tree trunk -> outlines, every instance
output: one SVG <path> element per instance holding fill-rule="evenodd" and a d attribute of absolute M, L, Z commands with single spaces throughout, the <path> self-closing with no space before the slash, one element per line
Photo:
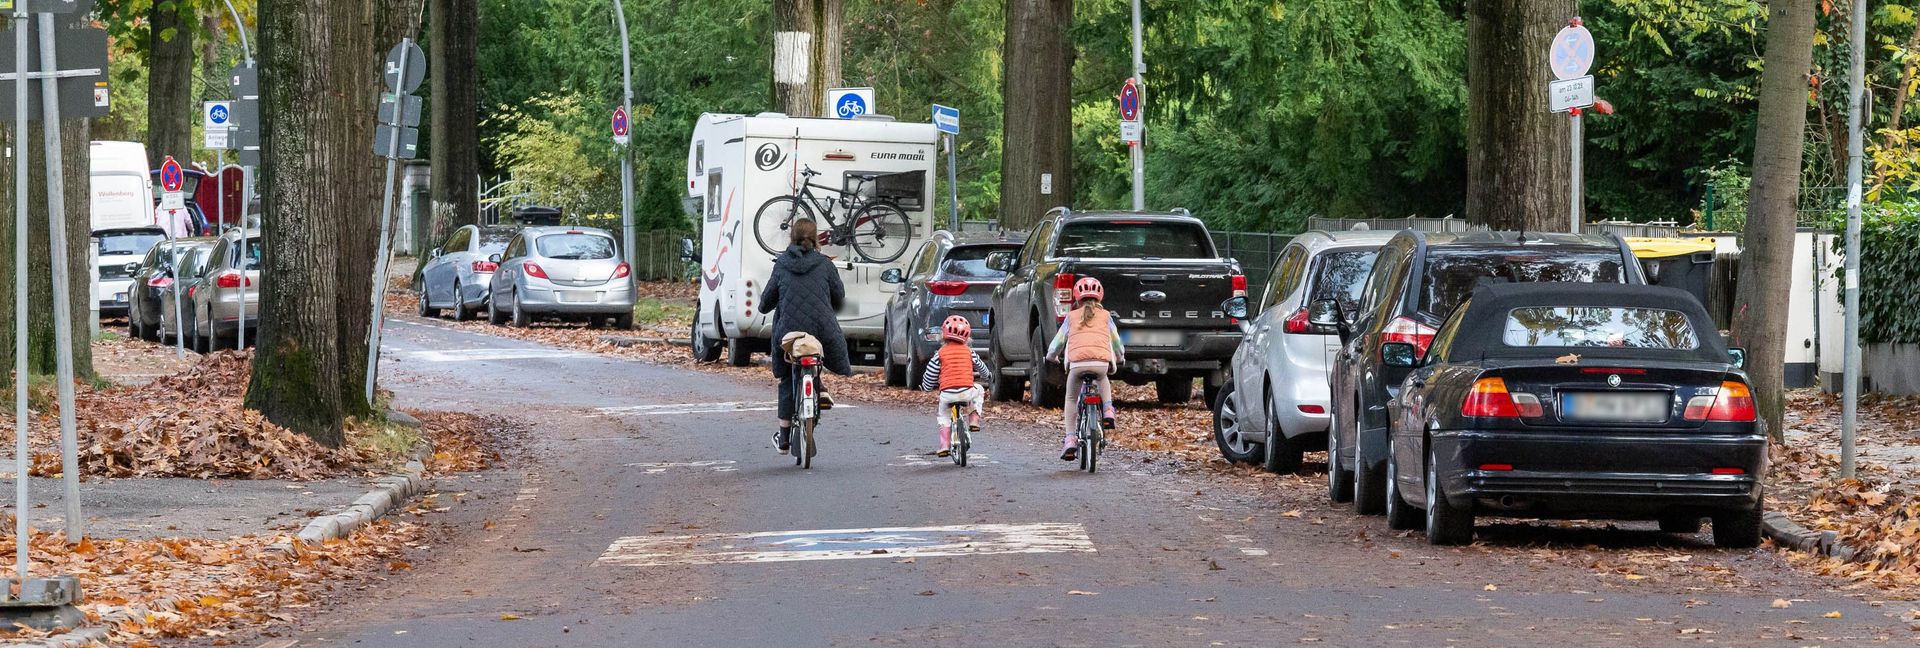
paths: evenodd
<path fill-rule="evenodd" d="M 1496 230 L 1568 231 L 1570 227 L 1570 117 L 1548 112 L 1548 83 L 1554 79 L 1549 64 L 1551 39 L 1578 12 L 1575 0 L 1468 0 L 1468 106 L 1466 215 L 1470 222 L 1486 225 Z"/>
<path fill-rule="evenodd" d="M 774 74 L 774 102 L 777 110 L 793 116 L 819 116 L 824 109 L 827 89 L 841 82 L 841 50 L 844 30 L 841 0 L 774 0 L 773 11 L 775 38 L 773 70 Z"/>
<path fill-rule="evenodd" d="M 1769 18 L 1760 91 L 1749 207 L 1732 318 L 1732 344 L 1748 350 L 1747 370 L 1760 414 L 1776 441 L 1782 438 L 1787 301 L 1779 297 L 1780 287 L 1790 285 L 1793 262 L 1795 232 L 1808 106 L 1808 91 L 1815 20 L 1813 0 L 1774 0 L 1768 3 Z"/>
<path fill-rule="evenodd" d="M 193 76 L 196 53 L 193 42 L 193 34 L 196 24 L 192 2 L 178 1 L 173 3 L 155 2 L 149 14 L 151 32 L 148 79 L 148 131 L 146 143 L 152 170 L 159 168 L 165 157 L 172 156 L 184 166 L 191 167 L 193 158 L 193 120 L 199 111 L 193 103 Z"/>
<path fill-rule="evenodd" d="M 417 28 L 419 2 L 385 1 L 344 4 L 327 0 L 261 0 L 258 17 L 263 165 L 258 182 L 263 204 L 262 235 L 265 247 L 261 301 L 262 330 L 246 403 L 275 422 L 333 447 L 341 444 L 344 418 L 371 410 L 362 393 L 377 222 L 381 163 L 369 154 L 383 55 L 399 37 Z M 313 97 L 334 97 L 332 102 L 311 101 Z"/>
<path fill-rule="evenodd" d="M 429 11 L 431 30 L 429 59 L 431 91 L 431 114 L 428 124 L 432 129 L 430 157 L 432 164 L 431 204 L 428 248 L 436 246 L 461 225 L 479 223 L 477 177 L 479 169 L 477 49 L 478 19 L 477 0 L 432 0 Z"/>
<path fill-rule="evenodd" d="M 1052 208 L 1071 204 L 1074 193 L 1072 170 L 1072 106 L 1071 85 L 1075 54 L 1070 33 L 1073 15 L 1073 0 L 1011 0 L 1007 3 L 1003 63 L 1003 138 L 999 222 L 1011 229 L 1027 229 Z"/>

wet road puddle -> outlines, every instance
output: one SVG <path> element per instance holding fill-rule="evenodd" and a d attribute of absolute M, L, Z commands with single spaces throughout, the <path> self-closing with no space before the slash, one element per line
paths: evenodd
<path fill-rule="evenodd" d="M 634 567 L 915 557 L 1040 553 L 1088 553 L 1096 551 L 1082 524 L 1073 523 L 1040 523 L 1032 524 L 995 524 L 826 530 L 813 530 L 671 536 L 634 536 L 614 541 L 597 562 L 603 565 Z"/>

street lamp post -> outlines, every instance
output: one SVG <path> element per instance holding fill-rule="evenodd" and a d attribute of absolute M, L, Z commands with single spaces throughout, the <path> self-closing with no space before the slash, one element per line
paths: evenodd
<path fill-rule="evenodd" d="M 622 196 L 622 238 L 624 255 L 629 267 L 637 267 L 637 258 L 634 248 L 634 226 L 632 214 L 633 188 L 631 153 L 627 146 L 622 145 L 620 149 Z M 631 123 L 631 106 L 634 98 L 631 81 L 630 44 L 625 14 L 621 0 L 612 0 L 621 38 L 623 86 L 623 106 L 629 113 L 629 123 Z"/>
<path fill-rule="evenodd" d="M 246 277 L 249 256 L 247 226 L 247 217 L 251 201 L 250 182 L 251 174 L 248 167 L 243 164 L 241 185 L 242 191 L 238 226 L 240 234 L 239 250 L 241 258 L 239 270 L 242 278 L 240 282 L 236 332 L 236 349 L 246 349 L 245 317 L 247 308 L 246 303 L 249 282 Z M 240 39 L 244 54 L 246 67 L 253 68 L 255 61 L 246 34 L 246 29 L 241 17 L 230 0 L 224 0 L 234 21 L 236 33 Z M 225 176 L 224 171 L 224 149 L 220 151 L 222 158 L 216 169 L 216 184 L 220 205 L 219 219 L 224 219 Z"/>

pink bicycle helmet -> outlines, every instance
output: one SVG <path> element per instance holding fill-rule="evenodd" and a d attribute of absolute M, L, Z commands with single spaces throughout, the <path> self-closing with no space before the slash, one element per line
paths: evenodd
<path fill-rule="evenodd" d="M 1104 299 L 1104 288 L 1098 279 L 1090 277 L 1083 277 L 1076 282 L 1073 289 L 1074 301 L 1077 302 L 1085 298 Z"/>
<path fill-rule="evenodd" d="M 968 342 L 970 338 L 971 328 L 969 321 L 964 316 L 950 315 L 942 324 L 943 335 L 944 339 L 962 343 Z"/>

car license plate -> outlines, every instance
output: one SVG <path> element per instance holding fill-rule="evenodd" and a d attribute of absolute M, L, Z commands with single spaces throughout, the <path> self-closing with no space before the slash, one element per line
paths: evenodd
<path fill-rule="evenodd" d="M 1666 421 L 1669 415 L 1670 398 L 1667 394 L 1654 392 L 1575 392 L 1561 394 L 1561 416 L 1562 420 L 1656 423 Z"/>
<path fill-rule="evenodd" d="M 567 303 L 596 303 L 598 300 L 598 291 L 562 291 L 560 294 L 560 301 Z"/>
<path fill-rule="evenodd" d="M 1153 347 L 1178 347 L 1184 342 L 1184 334 L 1179 331 L 1155 330 L 1121 330 L 1122 343 L 1128 346 Z"/>
<path fill-rule="evenodd" d="M 117 303 L 121 303 L 123 304 L 127 302 L 127 293 L 123 292 L 115 293 L 114 301 Z"/>

